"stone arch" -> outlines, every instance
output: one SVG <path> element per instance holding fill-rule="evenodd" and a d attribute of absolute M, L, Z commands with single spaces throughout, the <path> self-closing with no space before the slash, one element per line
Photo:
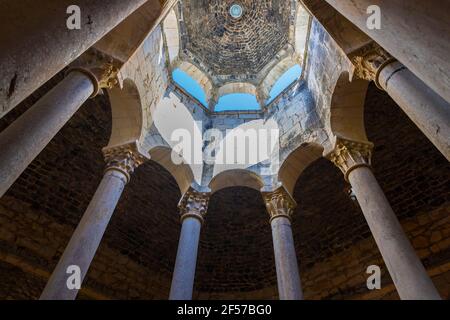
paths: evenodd
<path fill-rule="evenodd" d="M 212 81 L 206 73 L 201 70 L 196 66 L 190 62 L 184 61 L 178 59 L 173 62 L 173 66 L 172 69 L 174 70 L 178 68 L 187 74 L 199 84 L 205 93 L 208 104 L 211 104 L 211 100 L 215 100 L 215 89 L 214 85 Z"/>
<path fill-rule="evenodd" d="M 176 181 L 180 190 L 181 194 L 184 194 L 189 188 L 194 181 L 194 174 L 190 166 L 184 163 L 180 164 L 176 164 L 171 160 L 179 155 L 174 154 L 171 148 L 162 146 L 158 146 L 153 148 L 149 151 L 150 159 L 156 162 L 166 169 L 174 178 Z"/>
<path fill-rule="evenodd" d="M 364 108 L 365 100 L 368 84 L 366 80 L 357 79 L 355 78 L 351 79 L 348 71 L 343 71 L 337 81 L 333 92 L 331 101 L 329 121 L 328 125 L 332 135 L 344 137 L 348 139 L 360 141 L 366 141 L 367 139 L 364 123 Z"/>
<path fill-rule="evenodd" d="M 303 5 L 299 2 L 296 15 L 295 20 L 293 35 L 293 40 L 295 51 L 296 56 L 300 64 L 303 64 L 306 51 L 307 43 L 311 21 L 311 15 Z"/>
<path fill-rule="evenodd" d="M 213 194 L 210 199 L 206 218 L 206 222 L 202 228 L 201 240 L 199 246 L 195 285 L 196 291 L 195 299 L 277 299 L 276 276 L 271 229 L 269 222 L 269 217 L 262 197 L 259 191 L 244 187 L 234 187 L 221 190 Z"/>
<path fill-rule="evenodd" d="M 256 86 L 250 83 L 240 82 L 236 83 L 228 83 L 222 86 L 218 89 L 218 98 L 219 98 L 226 95 L 234 93 L 244 93 L 254 95 L 256 96 L 257 92 L 257 90 Z"/>
<path fill-rule="evenodd" d="M 318 159 L 322 157 L 323 152 L 324 148 L 320 145 L 315 143 L 304 143 L 294 150 L 289 155 L 284 161 L 281 166 L 278 175 L 278 181 L 281 182 L 288 192 L 292 195 L 297 181 L 300 176 L 305 169 L 312 163 Z"/>
<path fill-rule="evenodd" d="M 137 87 L 133 80 L 128 78 L 123 81 L 122 88 L 115 88 L 108 90 L 112 112 L 112 128 L 111 135 L 108 146 L 113 146 L 125 144 L 131 141 L 136 141 L 140 140 L 143 129 L 143 122 L 141 97 Z"/>
<path fill-rule="evenodd" d="M 165 37 L 166 44 L 168 52 L 169 58 L 170 63 L 173 63 L 177 58 L 179 53 L 180 45 L 180 36 L 179 32 L 178 19 L 176 13 L 173 8 L 169 13 L 165 19 L 163 23 L 163 29 Z"/>
<path fill-rule="evenodd" d="M 233 83 L 228 83 L 220 87 L 217 92 L 217 97 L 215 97 L 217 101 L 218 102 L 220 98 L 231 94 L 247 94 L 255 96 L 260 106 L 264 105 L 264 99 L 260 99 L 262 98 L 259 94 L 259 92 L 257 88 L 254 84 L 246 82 L 231 82 Z"/>
<path fill-rule="evenodd" d="M 231 82 L 233 83 L 228 83 L 220 87 L 218 93 L 218 98 L 225 96 L 228 94 L 235 93 L 246 93 L 254 95 L 256 95 L 256 88 L 253 84 L 246 82 Z"/>
<path fill-rule="evenodd" d="M 216 192 L 223 189 L 233 187 L 247 187 L 259 191 L 263 188 L 264 182 L 262 178 L 257 174 L 251 171 L 243 169 L 230 169 L 232 170 L 221 171 L 218 175 L 214 176 L 209 184 L 212 193 Z"/>

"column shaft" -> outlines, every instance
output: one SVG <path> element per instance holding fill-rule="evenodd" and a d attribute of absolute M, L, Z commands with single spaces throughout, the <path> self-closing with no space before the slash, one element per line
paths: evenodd
<path fill-rule="evenodd" d="M 72 265 L 78 266 L 81 271 L 81 281 L 83 281 L 100 243 L 107 226 L 118 202 L 124 188 L 127 182 L 127 178 L 124 173 L 114 170 L 107 170 L 95 194 L 67 246 L 59 262 L 49 280 L 40 298 L 42 300 L 72 300 L 76 298 L 78 290 L 74 289 L 70 290 L 67 286 L 67 280 L 69 275 L 66 272 L 68 267 Z"/>
<path fill-rule="evenodd" d="M 278 288 L 279 296 L 280 300 L 299 300 L 303 299 L 303 295 L 301 285 L 296 254 L 295 249 L 290 220 L 284 216 L 282 216 L 273 218 L 271 222 L 276 267 Z"/>
<path fill-rule="evenodd" d="M 94 86 L 91 80 L 85 75 L 79 72 L 70 72 L 66 78 L 49 92 L 8 127 L 0 133 L 0 198 L 4 194 L 26 168 L 33 160 L 44 148 L 80 107 L 94 92 Z"/>
<path fill-rule="evenodd" d="M 49 79 L 78 57 L 148 0 L 108 0 L 106 6 L 104 0 L 84 0 L 72 1 L 68 0 L 48 1 L 23 0 L 19 1 L 0 1 L 0 21 L 2 21 L 2 32 L 0 36 L 0 105 L 0 118 Z M 81 28 L 77 30 L 69 30 L 66 26 L 66 20 L 71 16 L 66 13 L 68 7 L 74 4 L 78 5 L 81 12 Z M 159 2 L 153 0 L 157 6 Z"/>
<path fill-rule="evenodd" d="M 371 170 L 366 166 L 362 166 L 354 169 L 349 173 L 349 179 L 365 217 L 399 294 L 401 299 L 441 299 L 438 293 L 416 253 L 405 234 L 397 218 L 373 174 Z"/>
<path fill-rule="evenodd" d="M 359 1 L 325 0 L 346 18 L 406 66 L 417 76 L 448 102 L 450 102 L 450 71 L 450 60 L 447 53 L 450 52 L 450 43 L 445 35 L 450 34 L 450 3 L 446 1 L 441 2 L 437 5 L 431 1 L 358 0 Z M 381 29 L 368 29 L 368 22 L 373 14 L 368 14 L 367 9 L 374 5 L 380 7 Z"/>
<path fill-rule="evenodd" d="M 450 161 L 450 104 L 433 91 L 410 71 L 399 62 L 393 62 L 384 67 L 379 74 L 378 81 L 382 87 L 393 99 L 446 158 Z"/>
<path fill-rule="evenodd" d="M 186 217 L 183 221 L 177 254 L 175 267 L 170 292 L 170 300 L 191 300 L 192 298 L 196 267 L 198 248 L 202 222 L 198 218 L 192 217 Z"/>

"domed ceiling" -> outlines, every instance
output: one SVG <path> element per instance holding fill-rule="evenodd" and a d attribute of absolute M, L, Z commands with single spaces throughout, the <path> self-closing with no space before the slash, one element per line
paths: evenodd
<path fill-rule="evenodd" d="M 182 0 L 181 5 L 185 29 L 182 39 L 183 52 L 212 75 L 235 77 L 245 78 L 258 73 L 276 56 L 278 52 L 288 45 L 292 6 L 295 12 L 295 1 L 283 0 Z"/>

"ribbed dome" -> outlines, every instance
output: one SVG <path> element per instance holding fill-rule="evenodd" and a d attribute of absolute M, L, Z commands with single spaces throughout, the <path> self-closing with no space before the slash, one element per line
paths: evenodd
<path fill-rule="evenodd" d="M 252 0 L 214 0 L 210 1 L 188 0 L 183 2 L 183 13 L 187 31 L 186 49 L 211 71 L 213 75 L 237 75 L 257 74 L 288 42 L 291 6 L 291 1 L 267 0 L 256 1 Z"/>

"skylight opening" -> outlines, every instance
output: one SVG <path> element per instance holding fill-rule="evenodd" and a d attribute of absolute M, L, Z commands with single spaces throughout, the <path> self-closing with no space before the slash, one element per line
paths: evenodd
<path fill-rule="evenodd" d="M 238 19 L 242 16 L 243 12 L 243 8 L 238 4 L 233 4 L 230 9 L 230 14 L 233 18 Z"/>
<path fill-rule="evenodd" d="M 228 94 L 221 97 L 218 102 L 214 110 L 218 112 L 223 111 L 253 111 L 261 109 L 255 95 L 244 93 L 231 93 L 233 94 Z"/>
<path fill-rule="evenodd" d="M 179 69 L 175 69 L 172 74 L 173 81 L 177 84 L 189 94 L 200 102 L 203 106 L 207 107 L 208 105 L 205 92 L 198 82 L 191 77 L 183 71 Z"/>
<path fill-rule="evenodd" d="M 270 92 L 270 97 L 267 103 L 270 103 L 276 98 L 293 83 L 299 79 L 302 73 L 302 68 L 297 64 L 284 73 L 276 82 L 272 88 Z"/>

